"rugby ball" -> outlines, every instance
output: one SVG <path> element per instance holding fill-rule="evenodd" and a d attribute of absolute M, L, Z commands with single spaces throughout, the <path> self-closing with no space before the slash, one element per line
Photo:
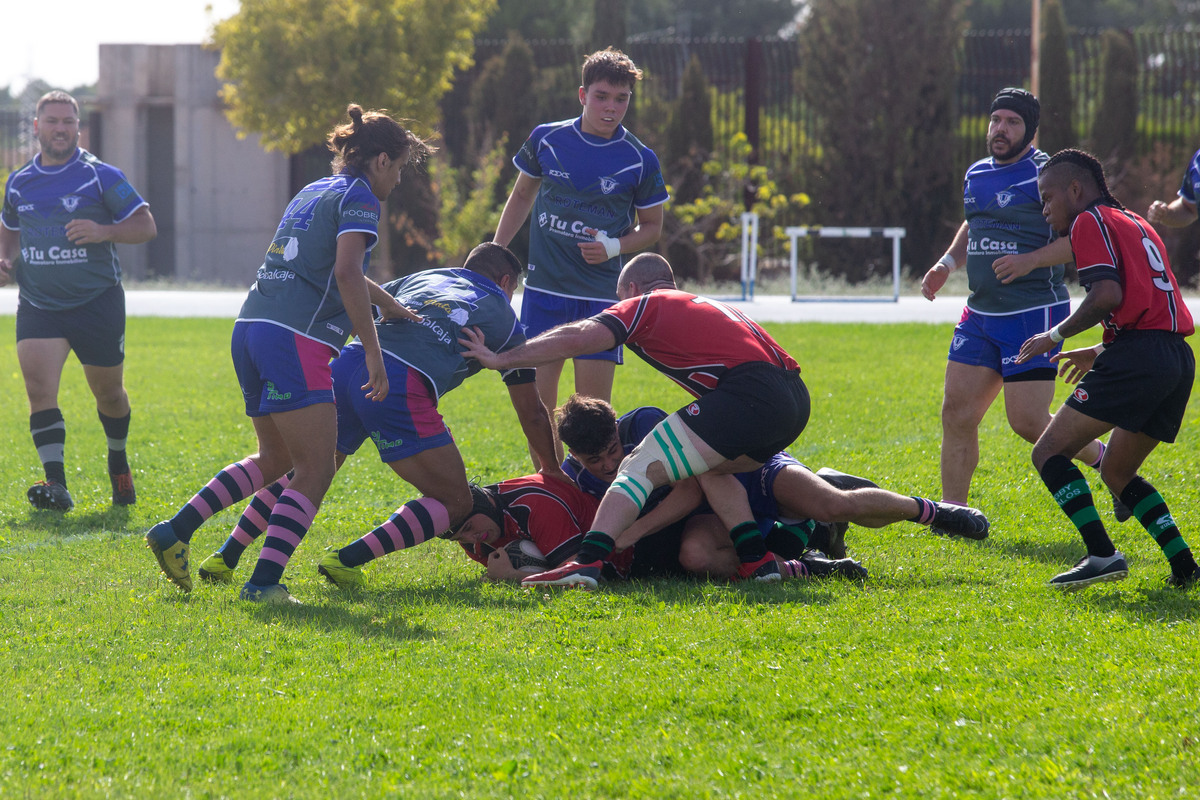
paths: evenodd
<path fill-rule="evenodd" d="M 546 570 L 549 566 L 546 558 L 532 541 L 525 539 L 520 539 L 505 545 L 504 550 L 516 570 L 532 574 Z"/>

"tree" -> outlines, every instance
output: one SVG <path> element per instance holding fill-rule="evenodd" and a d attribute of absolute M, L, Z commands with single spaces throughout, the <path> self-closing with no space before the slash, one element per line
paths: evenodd
<path fill-rule="evenodd" d="M 593 24 L 590 42 L 592 51 L 603 49 L 610 46 L 620 50 L 625 50 L 627 30 L 626 21 L 626 0 L 593 0 Z"/>
<path fill-rule="evenodd" d="M 1066 20 L 1060 0 L 1047 0 L 1042 8 L 1042 39 L 1040 45 L 1041 56 L 1039 98 L 1041 105 L 1041 115 L 1038 136 L 1039 148 L 1051 154 L 1075 146 L 1077 141 L 1073 124 L 1070 56 Z"/>
<path fill-rule="evenodd" d="M 629 19 L 629 34 L 664 33 L 671 28 L 676 36 L 692 37 L 761 37 L 774 36 L 796 19 L 801 4 L 795 0 L 686 0 L 641 0 L 631 7 L 636 11 Z"/>
<path fill-rule="evenodd" d="M 367 108 L 385 108 L 430 127 L 437 122 L 438 100 L 450 87 L 453 71 L 470 66 L 474 36 L 495 6 L 495 0 L 243 0 L 238 13 L 214 26 L 213 44 L 222 50 L 216 76 L 224 82 L 221 92 L 231 123 L 241 131 L 260 134 L 264 148 L 294 153 L 322 140 L 332 126 L 344 116 L 347 103 L 356 102 Z"/>
<path fill-rule="evenodd" d="M 480 33 L 481 38 L 492 39 L 506 39 L 513 32 L 518 32 L 527 39 L 564 39 L 579 41 L 585 39 L 589 24 L 592 0 L 498 0 L 496 11 L 490 16 L 486 26 Z"/>
<path fill-rule="evenodd" d="M 526 41 L 517 34 L 512 33 L 503 51 L 486 62 L 471 89 L 468 116 L 470 121 L 472 161 L 482 158 L 494 147 L 497 140 L 506 137 L 509 142 L 522 143 L 538 121 L 536 83 L 538 72 L 532 51 Z M 502 182 L 508 183 L 514 176 L 515 167 L 510 165 L 503 170 Z"/>
<path fill-rule="evenodd" d="M 682 76 L 680 96 L 674 106 L 667 126 L 665 155 L 667 162 L 674 163 L 689 156 L 694 151 L 699 151 L 704 160 L 713 149 L 714 139 L 712 116 L 712 99 L 708 82 L 698 55 L 693 54 Z"/>
<path fill-rule="evenodd" d="M 841 225 L 902 226 L 908 230 L 905 246 L 908 263 L 927 264 L 948 241 L 962 210 L 954 210 L 954 188 L 959 185 L 950 154 L 954 153 L 952 99 L 957 77 L 955 54 L 963 41 L 959 0 L 929 0 L 919 3 L 897 3 L 892 0 L 811 0 L 812 12 L 801 32 L 803 98 L 821 124 L 817 133 L 822 151 L 810 168 L 816 183 L 807 190 L 822 201 L 820 223 Z M 845 276 L 853 280 L 868 276 L 868 265 L 861 259 L 842 262 Z M 836 252 L 851 253 L 844 243 Z"/>
<path fill-rule="evenodd" d="M 1135 50 L 1128 34 L 1122 31 L 1108 30 L 1103 33 L 1102 54 L 1103 68 L 1100 103 L 1093 122 L 1091 147 L 1098 158 L 1106 162 L 1106 169 L 1110 174 L 1119 176 L 1124 163 L 1134 154 L 1138 108 L 1137 74 L 1138 68 Z"/>

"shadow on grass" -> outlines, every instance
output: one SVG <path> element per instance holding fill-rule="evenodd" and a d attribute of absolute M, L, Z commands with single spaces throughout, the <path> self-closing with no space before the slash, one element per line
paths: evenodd
<path fill-rule="evenodd" d="M 376 611 L 359 611 L 342 603 L 321 605 L 263 605 L 240 602 L 247 614 L 263 622 L 294 625 L 301 628 L 310 629 L 315 626 L 328 630 L 340 629 L 355 633 L 365 640 L 384 639 L 395 642 L 427 641 L 437 639 L 439 632 L 435 629 L 412 621 L 397 613 L 388 613 L 399 609 L 380 609 Z"/>
<path fill-rule="evenodd" d="M 1155 623 L 1168 625 L 1180 622 L 1200 620 L 1200 588 L 1194 588 L 1187 592 L 1164 585 L 1138 591 L 1136 586 L 1133 591 L 1091 592 L 1084 590 L 1074 596 L 1099 611 L 1109 613 L 1118 613 L 1142 624 Z M 1142 580 L 1155 581 L 1153 577 L 1147 577 Z"/>
<path fill-rule="evenodd" d="M 25 551 L 69 540 L 140 534 L 141 529 L 129 529 L 131 512 L 128 507 L 120 506 L 100 511 L 92 511 L 83 513 L 48 511 L 31 509 L 26 516 L 13 516 L 0 519 L 0 523 L 12 534 L 39 534 L 46 538 L 34 538 L 0 549 L 0 553 Z"/>
<path fill-rule="evenodd" d="M 1015 540 L 990 540 L 997 551 L 1019 557 L 1028 561 L 1067 568 L 1074 565 L 1086 552 L 1082 541 L 1049 541 L 1043 542 L 1024 539 Z"/>

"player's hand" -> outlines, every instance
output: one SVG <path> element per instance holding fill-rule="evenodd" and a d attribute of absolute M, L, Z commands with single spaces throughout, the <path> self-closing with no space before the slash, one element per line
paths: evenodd
<path fill-rule="evenodd" d="M 13 280 L 13 265 L 9 260 L 0 258 L 0 287 L 9 285 Z"/>
<path fill-rule="evenodd" d="M 1007 254 L 996 259 L 993 263 L 993 271 L 1002 284 L 1007 284 L 1018 278 L 1028 274 L 1037 267 L 1037 260 L 1027 253 L 1021 254 Z"/>
<path fill-rule="evenodd" d="M 497 354 L 486 347 L 484 343 L 484 336 L 477 327 L 463 327 L 461 331 L 461 337 L 457 340 L 463 348 L 461 353 L 464 357 L 476 359 L 483 367 L 491 369 L 498 369 L 499 359 Z"/>
<path fill-rule="evenodd" d="M 409 309 L 393 298 L 391 304 L 385 304 L 379 305 L 380 314 L 382 321 L 400 321 L 404 320 L 414 322 L 423 322 L 423 317 Z"/>
<path fill-rule="evenodd" d="M 560 465 L 556 464 L 551 467 L 542 467 L 537 473 L 547 478 L 558 480 L 567 484 L 574 485 L 574 481 L 562 470 Z"/>
<path fill-rule="evenodd" d="M 610 260 L 604 245 L 596 241 L 590 242 L 582 242 L 578 243 L 582 256 L 587 263 L 593 265 L 603 264 Z"/>
<path fill-rule="evenodd" d="M 529 574 L 521 572 L 514 567 L 506 551 L 502 548 L 497 548 L 488 557 L 485 577 L 492 581 L 509 581 L 518 582 Z"/>
<path fill-rule="evenodd" d="M 1146 218 L 1151 224 L 1162 224 L 1165 216 L 1168 210 L 1168 204 L 1160 200 L 1154 200 L 1149 206 Z"/>
<path fill-rule="evenodd" d="M 1060 352 L 1050 359 L 1052 363 L 1060 363 L 1059 374 L 1067 384 L 1078 383 L 1081 378 L 1091 369 L 1098 354 L 1095 348 L 1090 347 L 1076 350 Z"/>
<path fill-rule="evenodd" d="M 368 382 L 360 387 L 365 393 L 366 398 L 375 402 L 380 402 L 386 398 L 389 392 L 389 383 L 382 355 L 378 350 L 372 353 L 369 348 L 366 357 L 368 372 Z"/>
<path fill-rule="evenodd" d="M 938 291 L 942 289 L 946 282 L 950 272 L 948 267 L 944 264 L 938 263 L 928 270 L 922 280 L 921 289 L 922 295 L 928 300 L 933 301 Z"/>
<path fill-rule="evenodd" d="M 65 232 L 68 239 L 74 244 L 90 244 L 108 241 L 107 231 L 109 226 L 102 225 L 92 220 L 84 219 L 72 219 L 65 224 Z"/>
<path fill-rule="evenodd" d="M 1048 352 L 1052 350 L 1056 344 L 1050 337 L 1048 332 L 1029 337 L 1023 344 L 1015 360 L 1019 364 L 1024 363 L 1034 357 Z"/>

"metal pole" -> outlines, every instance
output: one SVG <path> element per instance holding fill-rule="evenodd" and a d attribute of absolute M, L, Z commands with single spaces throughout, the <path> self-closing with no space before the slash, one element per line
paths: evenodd
<path fill-rule="evenodd" d="M 1031 41 L 1030 91 L 1035 95 L 1039 95 L 1040 81 L 1040 16 L 1041 0 L 1032 0 Z"/>

